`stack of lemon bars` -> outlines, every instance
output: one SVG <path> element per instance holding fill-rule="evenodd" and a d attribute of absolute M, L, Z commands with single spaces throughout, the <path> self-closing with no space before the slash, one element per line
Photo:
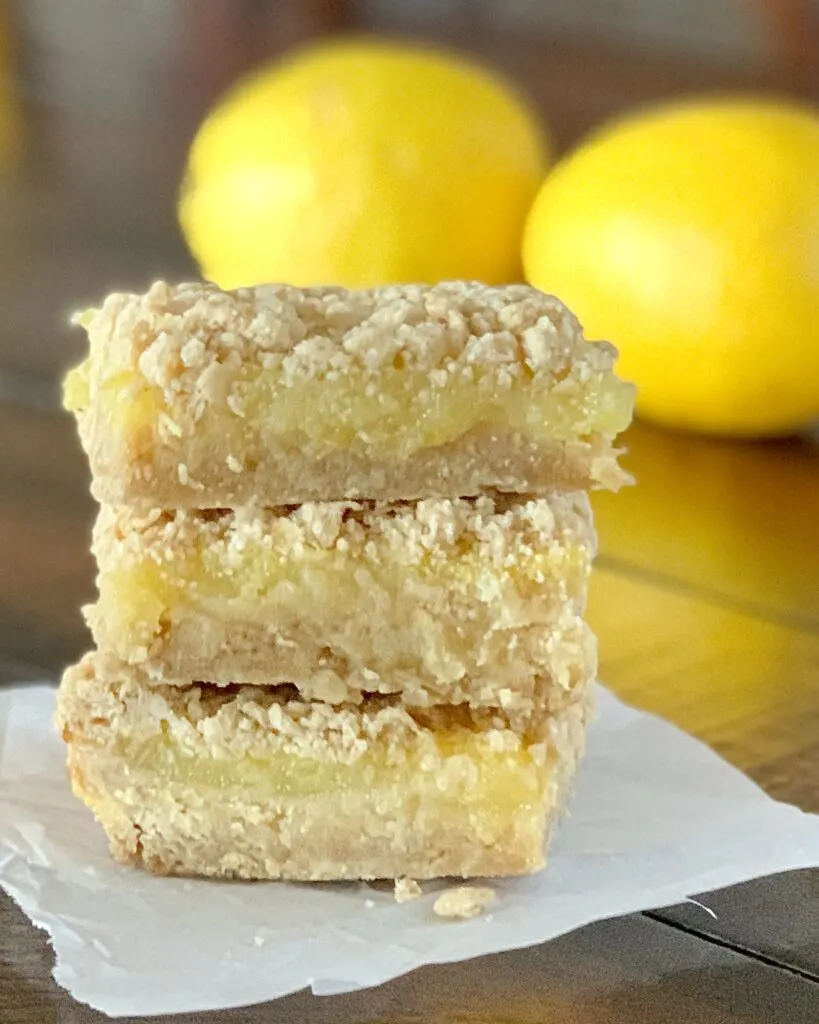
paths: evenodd
<path fill-rule="evenodd" d="M 66 381 L 66 404 L 76 415 L 101 509 L 93 537 L 100 597 L 86 612 L 96 646 L 62 681 L 58 712 L 75 792 L 96 812 L 118 861 L 141 863 L 154 872 L 246 878 L 318 880 L 522 874 L 538 870 L 584 744 L 596 665 L 596 642 L 583 618 L 595 538 L 587 491 L 596 485 L 615 489 L 626 479 L 612 442 L 632 417 L 632 389 L 613 375 L 614 349 L 586 341 L 575 318 L 559 301 L 528 287 L 451 283 L 357 291 L 272 285 L 226 292 L 207 284 L 155 285 L 145 295 L 115 294 L 77 319 L 90 335 L 90 354 Z"/>

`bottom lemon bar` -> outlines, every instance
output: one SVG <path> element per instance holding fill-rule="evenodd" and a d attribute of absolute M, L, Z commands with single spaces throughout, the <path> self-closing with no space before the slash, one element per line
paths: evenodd
<path fill-rule="evenodd" d="M 372 697 L 357 705 L 334 706 L 300 700 L 294 687 L 214 686 L 206 684 L 148 686 L 132 669 L 91 654 L 64 674 L 56 717 L 68 746 L 70 775 L 75 793 L 90 806 L 107 833 L 114 858 L 140 864 L 154 872 L 254 879 L 317 880 L 526 874 L 543 867 L 547 842 L 583 748 L 592 684 L 586 679 L 530 723 L 525 733 L 513 731 L 501 711 L 456 706 L 415 709 L 402 706 L 396 697 Z"/>

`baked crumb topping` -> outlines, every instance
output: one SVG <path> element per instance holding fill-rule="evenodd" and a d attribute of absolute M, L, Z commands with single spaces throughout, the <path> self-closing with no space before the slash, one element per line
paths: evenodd
<path fill-rule="evenodd" d="M 284 385 L 306 378 L 335 378 L 353 368 L 371 375 L 387 367 L 425 372 L 435 388 L 445 386 L 448 374 L 470 375 L 476 367 L 492 368 L 501 379 L 548 373 L 559 382 L 576 365 L 584 365 L 586 376 L 611 369 L 617 352 L 609 344 L 587 342 L 575 317 L 560 300 L 525 285 L 494 287 L 475 282 L 452 281 L 431 285 L 396 285 L 378 289 L 351 291 L 336 287 L 300 288 L 278 283 L 226 292 L 212 284 L 195 282 L 172 285 L 159 281 L 144 295 L 116 293 L 107 298 L 100 309 L 78 314 L 73 321 L 87 329 L 92 339 L 130 339 L 134 363 L 147 382 L 169 394 L 197 391 L 225 399 L 226 387 L 240 365 L 256 364 L 261 369 L 280 368 Z"/>
<path fill-rule="evenodd" d="M 440 756 L 435 743 L 440 735 L 473 734 L 493 753 L 514 753 L 526 747 L 534 761 L 543 758 L 543 722 L 547 723 L 555 742 L 561 742 L 556 718 L 553 729 L 546 710 L 532 737 L 513 729 L 503 709 L 447 705 L 418 709 L 404 706 L 399 695 L 368 695 L 362 703 L 335 705 L 300 699 L 294 686 L 263 687 L 250 685 L 216 686 L 206 683 L 149 685 L 140 671 L 93 652 L 65 673 L 58 700 L 58 723 L 68 738 L 109 746 L 122 739 L 141 741 L 167 735 L 189 753 L 220 759 L 247 756 L 262 756 L 271 749 L 337 763 L 354 763 L 377 743 L 394 762 L 403 760 L 411 743 L 417 751 L 419 740 L 429 740 L 431 757 Z M 585 688 L 579 688 L 578 700 L 582 699 Z"/>
<path fill-rule="evenodd" d="M 509 567 L 519 558 L 571 543 L 586 547 L 590 555 L 594 554 L 595 536 L 587 494 L 575 492 L 536 499 L 505 495 L 467 499 L 427 499 L 416 503 L 342 502 L 308 502 L 299 506 L 266 509 L 154 512 L 142 517 L 124 508 L 102 507 L 95 531 L 94 550 L 103 564 L 113 542 L 116 564 L 125 567 L 148 556 L 158 563 L 172 563 L 175 555 L 198 548 L 218 551 L 227 568 L 252 544 L 256 550 L 278 552 L 282 558 L 296 558 L 312 550 L 335 550 L 372 563 L 386 560 L 402 564 L 457 558 L 474 549 L 486 566 Z"/>

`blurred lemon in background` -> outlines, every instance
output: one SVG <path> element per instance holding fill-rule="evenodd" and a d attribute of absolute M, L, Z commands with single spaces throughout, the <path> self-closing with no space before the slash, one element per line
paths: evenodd
<path fill-rule="evenodd" d="M 728 100 L 671 105 L 629 118 L 595 136 L 556 167 L 543 186 L 528 217 L 523 244 L 524 272 L 531 283 L 564 299 L 579 316 L 590 337 L 611 339 L 621 351 L 618 371 L 638 384 L 637 409 L 643 416 L 671 426 L 739 436 L 789 433 L 819 417 L 819 117 L 808 109 L 784 102 Z"/>
<path fill-rule="evenodd" d="M 313 46 L 238 83 L 203 123 L 193 143 L 180 199 L 181 226 L 204 275 L 226 288 L 272 280 L 298 284 L 339 283 L 350 287 L 460 277 L 502 282 L 520 278 L 520 239 L 524 218 L 546 170 L 548 149 L 541 129 L 523 101 L 505 81 L 479 65 L 451 53 L 374 40 L 345 40 Z"/>

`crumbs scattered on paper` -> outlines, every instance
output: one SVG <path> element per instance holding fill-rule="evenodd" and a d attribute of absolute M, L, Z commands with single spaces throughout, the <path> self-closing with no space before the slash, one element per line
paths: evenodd
<path fill-rule="evenodd" d="M 459 886 L 445 890 L 436 900 L 433 907 L 434 913 L 440 917 L 452 919 L 467 919 L 480 915 L 495 898 L 495 890 L 489 887 L 467 886 Z"/>
<path fill-rule="evenodd" d="M 416 899 L 421 896 L 423 891 L 418 882 L 413 879 L 404 877 L 396 879 L 394 885 L 394 898 L 396 902 L 400 904 Z"/>

